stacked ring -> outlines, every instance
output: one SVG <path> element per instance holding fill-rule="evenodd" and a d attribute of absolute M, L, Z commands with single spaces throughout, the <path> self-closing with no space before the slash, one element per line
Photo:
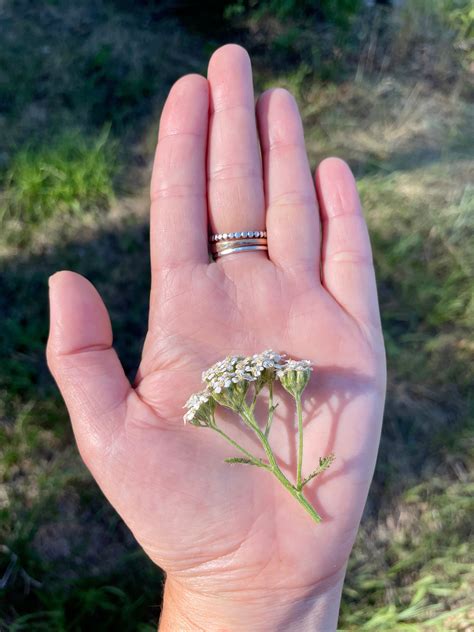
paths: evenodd
<path fill-rule="evenodd" d="M 215 258 L 221 257 L 232 253 L 259 250 L 268 250 L 266 235 L 266 231 L 245 231 L 241 232 L 213 234 L 209 237 L 211 252 Z"/>
<path fill-rule="evenodd" d="M 246 238 L 252 238 L 250 239 L 259 238 L 266 238 L 267 234 L 265 230 L 258 231 L 250 231 L 236 232 L 222 233 L 214 234 L 210 235 L 209 242 L 215 242 Z"/>

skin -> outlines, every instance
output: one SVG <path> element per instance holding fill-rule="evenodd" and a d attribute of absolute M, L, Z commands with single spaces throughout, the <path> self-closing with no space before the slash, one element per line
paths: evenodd
<path fill-rule="evenodd" d="M 189 74 L 173 85 L 163 110 L 151 185 L 150 233 L 152 268 L 149 327 L 135 383 L 130 385 L 112 345 L 112 331 L 107 311 L 95 288 L 83 277 L 64 270 L 50 278 L 51 326 L 47 352 L 49 365 L 68 407 L 80 453 L 97 482 L 151 559 L 167 572 L 161 630 L 335 630 L 343 577 L 372 477 L 378 447 L 385 392 L 385 360 L 370 243 L 353 176 L 345 162 L 332 157 L 321 162 L 313 181 L 307 158 L 300 115 L 293 97 L 283 89 L 269 90 L 260 96 L 255 109 L 250 60 L 244 49 L 229 44 L 213 53 L 206 78 Z M 251 466 L 225 464 L 224 458 L 239 454 L 212 430 L 183 425 L 183 406 L 190 394 L 201 389 L 201 372 L 228 354 L 252 354 L 269 348 L 314 362 L 312 378 L 304 396 L 305 417 L 304 474 L 311 472 L 321 457 L 332 452 L 337 456 L 330 470 L 305 488 L 305 494 L 324 519 L 318 526 L 270 473 Z M 232 254 L 209 264 L 207 252 L 207 233 L 267 228 L 269 251 Z M 269 440 L 285 474 L 293 480 L 295 469 L 294 405 L 277 389 L 278 406 Z M 218 416 L 223 428 L 256 456 L 263 455 L 235 418 Z"/>

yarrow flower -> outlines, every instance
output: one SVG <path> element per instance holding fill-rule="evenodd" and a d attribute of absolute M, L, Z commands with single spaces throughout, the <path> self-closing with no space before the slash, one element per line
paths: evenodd
<path fill-rule="evenodd" d="M 202 374 L 202 378 L 216 401 L 234 410 L 238 410 L 244 401 L 251 382 L 255 383 L 255 387 L 258 393 L 266 382 L 274 378 L 276 371 L 284 367 L 283 356 L 271 350 L 267 350 L 261 353 L 246 357 L 242 356 L 229 356 L 215 364 Z"/>
<path fill-rule="evenodd" d="M 206 390 L 194 394 L 189 398 L 184 407 L 188 410 L 184 416 L 184 422 L 194 424 L 192 425 L 206 426 L 215 424 L 214 419 L 215 401 L 212 397 L 210 392 L 206 389 Z"/>
<path fill-rule="evenodd" d="M 213 365 L 202 374 L 202 379 L 206 386 L 205 390 L 190 399 L 186 405 L 188 411 L 185 416 L 185 422 L 194 420 L 205 415 L 209 416 L 209 412 L 205 407 L 203 412 L 198 414 L 203 404 L 209 402 L 210 398 L 223 405 L 237 411 L 244 403 L 250 383 L 254 383 L 255 392 L 257 395 L 266 383 L 271 384 L 275 379 L 279 380 L 287 391 L 294 395 L 300 395 L 308 382 L 310 377 L 311 365 L 310 361 L 302 360 L 285 359 L 284 354 L 280 354 L 270 349 L 248 357 L 237 355 L 229 356 Z"/>
<path fill-rule="evenodd" d="M 255 354 L 250 358 L 251 370 L 256 377 L 255 385 L 254 386 L 257 395 L 267 383 L 270 386 L 276 377 L 276 372 L 284 366 L 285 361 L 283 355 L 272 351 L 273 350 L 267 350 L 259 354 Z"/>
<path fill-rule="evenodd" d="M 288 359 L 283 368 L 280 368 L 277 372 L 277 376 L 285 390 L 294 396 L 300 396 L 310 379 L 312 368 L 310 360 L 296 360 Z"/>
<path fill-rule="evenodd" d="M 316 522 L 322 520 L 317 511 L 302 495 L 302 490 L 306 484 L 324 472 L 332 463 L 335 456 L 331 455 L 320 458 L 318 467 L 304 479 L 302 474 L 303 452 L 303 415 L 301 395 L 310 379 L 312 369 L 310 360 L 293 360 L 271 350 L 267 350 L 250 356 L 231 355 L 216 363 L 202 374 L 202 379 L 205 386 L 204 390 L 192 395 L 184 406 L 187 410 L 184 416 L 185 423 L 214 429 L 236 449 L 240 451 L 240 456 L 227 458 L 226 462 L 252 465 L 264 469 L 272 473 L 306 510 Z M 298 425 L 298 444 L 295 483 L 291 482 L 280 469 L 269 441 L 269 435 L 276 407 L 273 403 L 273 384 L 278 380 L 295 400 Z M 218 403 L 238 413 L 247 428 L 253 431 L 267 458 L 263 459 L 254 455 L 225 432 L 223 428 L 218 427 L 214 413 Z M 257 397 L 266 384 L 268 388 L 268 416 L 266 426 L 262 428 L 254 414 Z M 251 403 L 246 401 L 248 389 L 252 388 L 253 398 Z"/>
<path fill-rule="evenodd" d="M 232 380 L 236 377 L 235 368 L 238 361 L 242 359 L 242 356 L 229 356 L 218 362 L 202 373 L 202 378 L 203 382 L 206 382 L 211 390 L 219 393 L 224 388 L 228 387 L 232 384 Z"/>
<path fill-rule="evenodd" d="M 245 358 L 241 356 L 228 356 L 223 360 L 218 362 L 203 373 L 202 378 L 215 401 L 234 410 L 238 410 L 244 402 L 251 376 L 243 373 L 240 364 Z"/>

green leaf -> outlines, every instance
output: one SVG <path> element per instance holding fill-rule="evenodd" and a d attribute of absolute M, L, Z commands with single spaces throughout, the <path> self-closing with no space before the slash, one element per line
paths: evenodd
<path fill-rule="evenodd" d="M 333 462 L 335 458 L 334 454 L 331 454 L 325 457 L 320 457 L 319 462 L 319 466 L 308 476 L 303 480 L 301 487 L 303 487 L 314 478 L 318 476 L 323 472 L 328 469 Z"/>

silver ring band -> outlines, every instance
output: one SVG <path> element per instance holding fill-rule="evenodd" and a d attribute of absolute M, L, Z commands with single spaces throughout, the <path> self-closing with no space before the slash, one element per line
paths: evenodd
<path fill-rule="evenodd" d="M 217 233 L 209 236 L 209 244 L 211 253 L 214 259 L 233 253 L 262 250 L 268 250 L 267 244 L 266 231 L 248 231 L 225 233 Z"/>
<path fill-rule="evenodd" d="M 209 238 L 210 243 L 215 242 L 239 239 L 266 238 L 267 234 L 265 230 L 258 231 L 249 231 L 237 232 L 223 233 L 211 234 Z"/>
<path fill-rule="evenodd" d="M 268 250 L 267 245 L 256 245 L 230 246 L 220 250 L 213 253 L 214 257 L 217 258 L 230 254 L 235 253 L 249 251 Z"/>

